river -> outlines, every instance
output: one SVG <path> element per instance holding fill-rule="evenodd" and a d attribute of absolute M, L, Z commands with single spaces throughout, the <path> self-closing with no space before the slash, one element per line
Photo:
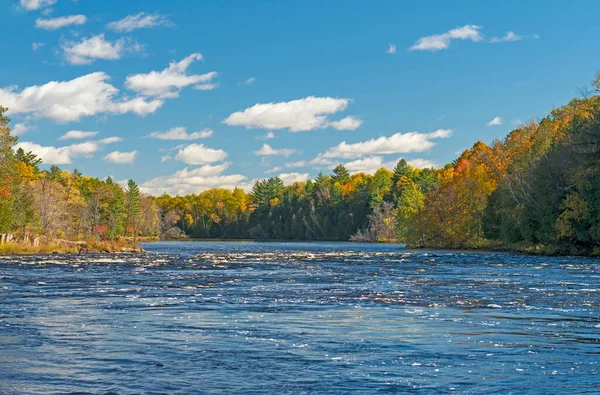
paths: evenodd
<path fill-rule="evenodd" d="M 398 246 L 334 243 L 174 242 L 145 243 L 146 255 L 93 255 L 0 257 L 0 393 L 16 394 L 79 393 L 341 393 L 408 392 L 439 393 L 598 393 L 600 386 L 600 261 L 587 258 L 526 256 L 507 253 L 411 251 Z"/>

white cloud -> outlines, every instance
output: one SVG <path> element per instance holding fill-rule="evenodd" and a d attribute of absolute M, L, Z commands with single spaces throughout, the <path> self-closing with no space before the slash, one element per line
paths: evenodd
<path fill-rule="evenodd" d="M 374 157 L 369 157 L 355 160 L 350 162 L 345 163 L 344 165 L 350 173 L 356 173 L 363 172 L 368 174 L 372 174 L 384 166 L 383 158 L 379 156 L 372 156 Z"/>
<path fill-rule="evenodd" d="M 348 144 L 344 141 L 338 145 L 319 155 L 316 159 L 337 158 L 358 158 L 369 155 L 378 154 L 388 154 L 418 152 L 423 152 L 432 148 L 436 144 L 431 139 L 443 138 L 447 138 L 451 135 L 452 131 L 448 129 L 440 129 L 431 133 L 423 133 L 411 132 L 403 134 L 397 133 L 389 137 L 383 137 L 353 144 Z"/>
<path fill-rule="evenodd" d="M 289 162 L 285 163 L 285 167 L 290 168 L 306 167 L 309 163 L 310 162 L 304 161 L 297 161 L 295 162 Z"/>
<path fill-rule="evenodd" d="M 248 190 L 254 183 L 250 184 L 244 181 L 248 178 L 239 174 L 225 175 L 221 174 L 230 166 L 229 162 L 217 165 L 205 165 L 201 167 L 190 170 L 185 168 L 167 176 L 156 177 L 141 184 L 140 189 L 146 193 L 150 193 L 157 196 L 165 192 L 175 195 L 182 195 L 196 193 L 212 188 L 223 188 L 232 189 L 235 187 L 243 187 Z"/>
<path fill-rule="evenodd" d="M 415 158 L 417 159 L 412 159 L 407 161 L 410 165 L 416 168 L 438 168 L 441 166 L 437 162 L 430 160 L 419 158 Z M 395 167 L 395 165 L 398 161 L 397 160 L 394 164 Z M 391 170 L 394 167 L 390 167 Z"/>
<path fill-rule="evenodd" d="M 220 149 L 214 149 L 206 147 L 202 144 L 191 144 L 179 150 L 175 158 L 176 159 L 184 162 L 190 165 L 201 165 L 220 161 L 225 159 L 227 156 L 226 152 Z"/>
<path fill-rule="evenodd" d="M 24 134 L 32 128 L 32 127 L 24 123 L 17 123 L 11 130 L 11 134 L 14 136 L 19 136 Z"/>
<path fill-rule="evenodd" d="M 87 19 L 85 15 L 69 15 L 71 16 L 66 16 L 48 19 L 42 19 L 40 18 L 36 19 L 36 28 L 47 30 L 54 30 L 59 29 L 66 26 L 75 25 L 82 25 L 86 23 Z"/>
<path fill-rule="evenodd" d="M 189 133 L 187 133 L 187 129 L 184 127 L 174 127 L 165 132 L 154 132 L 142 137 L 145 138 L 153 138 L 163 140 L 193 140 L 207 138 L 213 135 L 213 130 L 206 128 L 201 131 Z"/>
<path fill-rule="evenodd" d="M 270 169 L 266 170 L 265 169 L 265 173 L 269 174 L 270 173 L 274 173 L 282 171 L 284 169 L 280 166 L 277 166 Z"/>
<path fill-rule="evenodd" d="M 36 10 L 53 5 L 58 1 L 56 0 L 20 0 L 20 5 L 25 9 L 29 11 Z"/>
<path fill-rule="evenodd" d="M 245 81 L 242 83 L 245 85 L 249 85 L 253 84 L 256 80 L 256 78 L 252 77 L 250 78 L 249 78 Z"/>
<path fill-rule="evenodd" d="M 222 122 L 231 126 L 243 126 L 249 129 L 256 128 L 261 128 L 273 130 L 280 129 L 288 129 L 293 132 L 307 131 L 326 127 L 330 125 L 327 115 L 333 114 L 346 109 L 351 100 L 349 99 L 339 99 L 328 97 L 317 97 L 312 96 L 305 98 L 287 102 L 269 103 L 260 103 L 241 111 L 233 113 Z M 338 124 L 338 127 L 343 125 Z"/>
<path fill-rule="evenodd" d="M 204 91 L 208 91 L 216 89 L 219 85 L 215 83 L 206 83 L 204 84 L 200 84 L 193 87 L 196 90 Z M 214 76 L 218 75 L 215 72 Z"/>
<path fill-rule="evenodd" d="M 519 41 L 523 39 L 524 38 L 520 36 L 511 31 L 509 31 L 502 37 L 494 37 L 489 41 L 492 43 L 511 42 L 515 41 Z"/>
<path fill-rule="evenodd" d="M 99 132 L 95 131 L 87 131 L 71 130 L 66 133 L 59 138 L 58 140 L 80 139 L 84 139 L 91 138 L 95 137 Z"/>
<path fill-rule="evenodd" d="M 130 15 L 120 20 L 109 23 L 107 27 L 112 30 L 119 32 L 130 32 L 137 29 L 151 28 L 160 26 L 167 27 L 173 26 L 166 16 L 155 14 L 150 14 L 143 12 L 134 15 Z"/>
<path fill-rule="evenodd" d="M 106 161 L 118 164 L 132 164 L 135 160 L 136 156 L 138 155 L 138 151 L 133 150 L 135 151 L 127 152 L 114 151 L 110 153 L 103 157 L 103 160 Z"/>
<path fill-rule="evenodd" d="M 16 149 L 21 148 L 26 152 L 30 151 L 32 152 L 42 159 L 44 164 L 54 164 L 58 165 L 63 164 L 70 164 L 73 158 L 84 157 L 90 157 L 100 149 L 100 145 L 95 142 L 89 142 L 79 143 L 68 146 L 60 147 L 44 146 L 31 142 L 24 142 L 16 144 Z"/>
<path fill-rule="evenodd" d="M 396 54 L 396 45 L 390 43 L 387 51 L 385 52 L 388 54 Z"/>
<path fill-rule="evenodd" d="M 128 38 L 122 38 L 112 42 L 105 39 L 103 33 L 87 38 L 83 38 L 80 42 L 70 41 L 65 41 L 61 43 L 61 47 L 68 62 L 74 65 L 81 65 L 93 63 L 96 59 L 109 60 L 118 60 L 126 53 L 139 52 L 144 48 Z"/>
<path fill-rule="evenodd" d="M 264 135 L 255 137 L 258 140 L 268 140 L 275 139 L 276 137 L 275 133 L 273 132 L 269 132 Z"/>
<path fill-rule="evenodd" d="M 503 123 L 503 119 L 500 117 L 496 117 L 487 123 L 487 126 L 493 126 L 502 125 Z"/>
<path fill-rule="evenodd" d="M 319 156 L 310 161 L 309 163 L 312 165 L 332 166 L 334 163 L 330 158 L 326 158 L 319 155 Z"/>
<path fill-rule="evenodd" d="M 253 152 L 257 155 L 266 156 L 284 156 L 286 157 L 297 152 L 299 152 L 295 149 L 275 149 L 270 146 L 267 144 L 263 144 L 263 146 L 258 150 Z"/>
<path fill-rule="evenodd" d="M 33 43 L 32 44 L 32 50 L 35 51 L 36 51 L 41 48 L 46 44 L 42 42 L 35 42 Z"/>
<path fill-rule="evenodd" d="M 124 140 L 120 137 L 109 137 L 105 138 L 98 140 L 98 143 L 103 144 L 108 144 L 117 143 L 122 141 Z"/>
<path fill-rule="evenodd" d="M 350 173 L 356 173 L 363 172 L 369 174 L 373 174 L 381 168 L 385 168 L 392 171 L 393 169 L 401 158 L 391 161 L 386 161 L 380 156 L 373 156 L 359 159 L 344 164 L 344 165 Z M 408 160 L 407 161 L 410 165 L 416 168 L 437 168 L 439 165 L 435 162 L 430 160 L 419 158 Z"/>
<path fill-rule="evenodd" d="M 139 74 L 131 75 L 126 78 L 125 85 L 127 88 L 147 96 L 155 96 L 163 98 L 171 98 L 178 97 L 180 91 L 184 88 L 192 85 L 197 89 L 203 90 L 207 88 L 212 89 L 217 86 L 209 82 L 217 76 L 217 72 L 211 72 L 204 74 L 195 74 L 187 75 L 186 71 L 193 61 L 202 60 L 202 55 L 199 53 L 194 53 L 178 62 L 171 62 L 167 68 L 161 71 L 152 71 L 146 74 Z"/>
<path fill-rule="evenodd" d="M 363 121 L 353 116 L 349 116 L 337 121 L 330 122 L 327 124 L 337 130 L 356 130 L 362 125 Z"/>
<path fill-rule="evenodd" d="M 0 88 L 0 102 L 9 109 L 9 113 L 14 114 L 26 113 L 31 114 L 38 118 L 49 118 L 59 122 L 68 122 L 77 121 L 83 117 L 101 114 L 116 114 L 133 113 L 142 116 L 155 112 L 163 104 L 162 100 L 147 101 L 141 97 L 118 100 L 116 97 L 120 91 L 108 83 L 109 76 L 102 72 L 95 72 L 67 81 L 52 81 L 40 86 L 36 85 L 27 87 L 20 91 L 15 87 Z"/>
<path fill-rule="evenodd" d="M 409 49 L 411 50 L 426 51 L 436 51 L 446 49 L 449 47 L 452 40 L 470 40 L 476 42 L 482 41 L 483 37 L 480 32 L 481 26 L 473 25 L 464 25 L 466 26 L 456 28 L 448 31 L 448 32 L 441 34 L 422 37 Z"/>
<path fill-rule="evenodd" d="M 283 173 L 278 175 L 278 177 L 282 180 L 285 185 L 290 185 L 296 182 L 303 182 L 307 181 L 309 177 L 309 173 Z"/>
<path fill-rule="evenodd" d="M 164 162 L 172 159 L 172 157 L 171 156 L 167 154 L 168 155 L 161 156 L 161 162 Z"/>

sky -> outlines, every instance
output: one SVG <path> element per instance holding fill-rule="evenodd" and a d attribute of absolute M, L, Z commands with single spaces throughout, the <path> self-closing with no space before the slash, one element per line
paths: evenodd
<path fill-rule="evenodd" d="M 503 137 L 518 125 L 541 117 L 572 99 L 600 70 L 600 26 L 597 22 L 600 2 L 583 0 L 565 5 L 564 1 L 385 1 L 280 1 L 104 0 L 0 0 L 0 23 L 3 40 L 0 73 L 0 105 L 8 108 L 13 133 L 19 136 L 19 147 L 38 154 L 47 166 L 53 164 L 99 178 L 134 179 L 146 193 L 188 194 L 215 187 L 248 189 L 259 179 L 278 176 L 287 184 L 307 180 L 342 163 L 352 172 L 374 172 L 381 167 L 392 168 L 401 157 L 416 167 L 443 166 L 479 140 L 488 143 Z"/>

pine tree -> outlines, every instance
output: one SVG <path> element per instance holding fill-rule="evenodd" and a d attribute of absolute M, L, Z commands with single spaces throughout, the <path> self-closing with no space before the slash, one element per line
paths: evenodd
<path fill-rule="evenodd" d="M 343 164 L 339 164 L 333 171 L 334 175 L 332 175 L 332 180 L 333 178 L 334 182 L 339 182 L 340 184 L 344 184 L 350 181 L 350 175 L 348 171 Z"/>
<path fill-rule="evenodd" d="M 125 232 L 127 229 L 127 227 L 131 227 L 133 232 L 134 240 L 134 244 L 137 238 L 137 230 L 140 213 L 140 193 L 138 185 L 132 180 L 129 180 L 127 188 L 125 192 L 125 209 L 127 225 Z"/>
<path fill-rule="evenodd" d="M 408 164 L 406 160 L 401 159 L 396 165 L 393 171 L 392 179 L 392 183 L 395 188 L 398 182 L 404 177 L 413 178 L 414 176 L 414 171 L 412 167 Z"/>

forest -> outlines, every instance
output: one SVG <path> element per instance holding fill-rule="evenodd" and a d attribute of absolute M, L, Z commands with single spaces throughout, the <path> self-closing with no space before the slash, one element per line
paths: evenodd
<path fill-rule="evenodd" d="M 401 159 L 392 171 L 382 168 L 374 174 L 350 174 L 341 163 L 328 174 L 319 174 L 315 179 L 287 186 L 277 177 L 258 181 L 248 193 L 241 189 L 212 189 L 184 196 L 144 196 L 132 179 L 123 187 L 110 179 L 102 180 L 52 166 L 42 171 L 41 160 L 32 153 L 13 149 L 18 139 L 11 135 L 5 108 L 0 107 L 0 234 L 10 232 L 18 236 L 33 235 L 72 240 L 116 240 L 120 238 L 208 238 L 286 240 L 321 240 L 383 242 L 399 242 L 415 247 L 448 248 L 502 248 L 557 254 L 600 255 L 600 96 L 590 93 L 554 110 L 541 120 L 529 122 L 512 131 L 504 138 L 487 145 L 479 140 L 452 162 L 439 169 L 417 169 Z M 593 82 L 597 93 L 600 89 L 600 75 Z"/>

